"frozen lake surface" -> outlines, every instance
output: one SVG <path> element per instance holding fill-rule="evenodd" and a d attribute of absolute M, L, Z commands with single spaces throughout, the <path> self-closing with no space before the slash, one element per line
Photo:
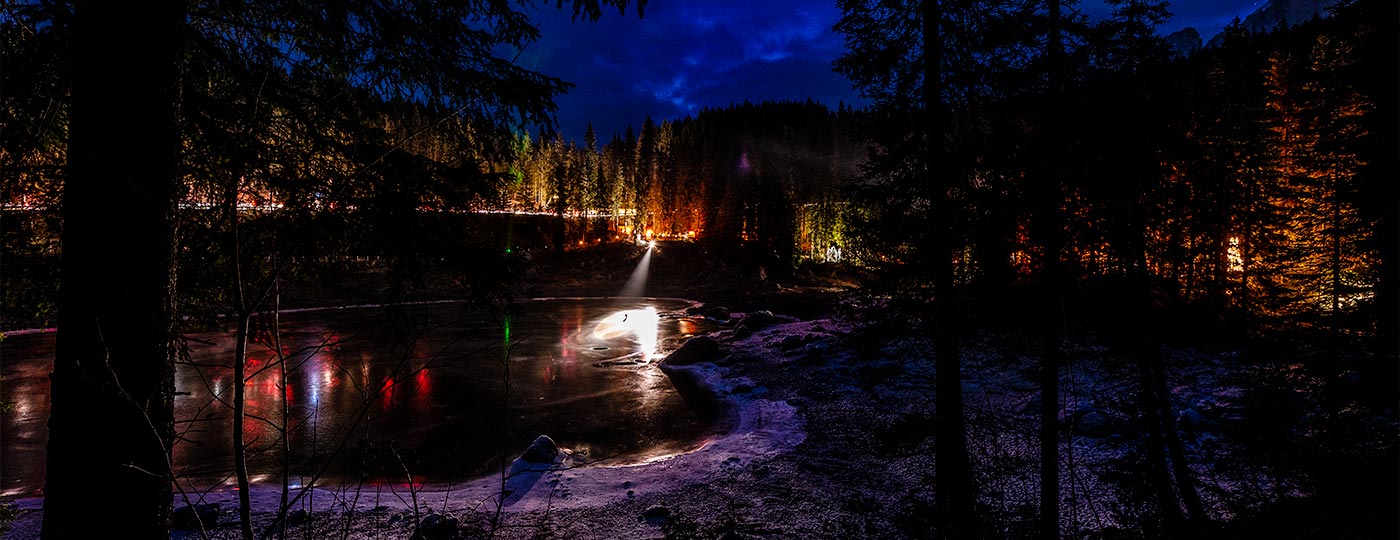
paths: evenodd
<path fill-rule="evenodd" d="M 635 463 L 697 448 L 711 429 L 709 422 L 688 407 L 656 363 L 688 337 L 712 328 L 704 319 L 684 316 L 689 302 L 665 299 L 593 299 L 524 300 L 511 317 L 469 311 L 461 304 L 437 304 L 283 313 L 280 325 L 287 384 L 283 386 L 276 351 L 265 339 L 249 346 L 245 440 L 250 442 L 250 473 L 255 482 L 281 482 L 283 394 L 290 414 L 291 482 L 295 486 L 324 470 L 320 486 L 359 481 L 374 483 L 453 482 L 490 472 L 522 451 L 538 434 L 547 434 L 577 454 L 605 464 Z M 179 475 L 189 486 L 206 487 L 232 483 L 231 410 L 223 403 L 232 399 L 232 332 L 191 334 L 188 362 L 177 367 L 176 428 L 182 437 L 173 450 Z M 42 486 L 53 334 L 9 336 L 0 346 L 0 399 L 13 404 L 0 423 L 0 495 L 34 495 Z"/>

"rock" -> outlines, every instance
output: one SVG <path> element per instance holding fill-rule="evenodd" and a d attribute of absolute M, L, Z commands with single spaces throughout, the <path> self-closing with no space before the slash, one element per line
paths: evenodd
<path fill-rule="evenodd" d="M 785 351 L 793 350 L 801 346 L 805 341 L 801 336 L 795 335 L 789 335 L 782 340 L 780 344 L 781 349 Z"/>
<path fill-rule="evenodd" d="M 457 535 L 458 521 L 455 517 L 438 514 L 430 514 L 423 517 L 413 537 L 416 540 L 447 540 L 453 538 Z"/>
<path fill-rule="evenodd" d="M 731 317 L 731 312 L 726 308 L 721 306 L 717 306 L 706 309 L 704 313 L 705 317 L 722 322 L 728 322 Z"/>
<path fill-rule="evenodd" d="M 707 336 L 698 336 L 690 339 L 665 359 L 665 364 L 676 366 L 692 365 L 701 362 L 712 361 L 720 355 L 720 346 L 714 339 Z"/>
<path fill-rule="evenodd" d="M 171 520 L 172 528 L 178 530 L 196 530 L 205 529 L 214 528 L 221 510 L 218 503 L 205 504 L 188 505 L 174 510 Z"/>
<path fill-rule="evenodd" d="M 749 393 L 753 391 L 753 387 L 747 384 L 739 384 L 734 387 L 731 391 L 732 394 L 745 394 Z"/>
<path fill-rule="evenodd" d="M 642 518 L 648 522 L 657 523 L 663 523 L 669 520 L 672 512 L 664 506 L 655 505 L 646 509 L 642 514 Z"/>
<path fill-rule="evenodd" d="M 1089 413 L 1102 413 L 1102 411 L 1087 402 L 1080 401 L 1066 406 L 1058 412 L 1058 421 L 1061 427 L 1067 427 L 1075 423 L 1085 415 Z M 1034 408 L 1029 410 L 1035 411 L 1038 415 L 1039 405 L 1039 400 L 1033 400 Z"/>
<path fill-rule="evenodd" d="M 761 330 L 779 322 L 779 320 L 771 311 L 763 310 L 746 314 L 744 318 L 739 322 L 740 326 L 746 327 L 753 331 Z"/>
<path fill-rule="evenodd" d="M 743 339 L 748 337 L 752 335 L 752 330 L 747 327 L 741 325 L 735 329 L 734 334 L 734 339 Z"/>
<path fill-rule="evenodd" d="M 1076 423 L 1075 432 L 1086 437 L 1097 438 L 1107 437 L 1114 432 L 1114 420 L 1104 413 L 1097 411 L 1090 411 L 1083 414 Z"/>
<path fill-rule="evenodd" d="M 557 445 L 551 438 L 546 435 L 539 435 L 521 455 L 519 459 L 526 462 L 533 463 L 553 463 L 558 454 L 559 450 Z"/>
<path fill-rule="evenodd" d="M 1218 423 L 1206 417 L 1201 413 L 1194 409 L 1187 408 L 1182 410 L 1178 416 L 1178 421 L 1182 429 L 1190 431 L 1204 432 L 1217 431 L 1219 427 Z"/>
<path fill-rule="evenodd" d="M 309 516 L 306 510 L 302 509 L 298 509 L 287 514 L 287 524 L 293 526 L 298 526 L 307 522 Z"/>
<path fill-rule="evenodd" d="M 820 351 L 810 350 L 798 360 L 799 364 L 806 366 L 813 366 L 825 363 L 826 357 Z"/>

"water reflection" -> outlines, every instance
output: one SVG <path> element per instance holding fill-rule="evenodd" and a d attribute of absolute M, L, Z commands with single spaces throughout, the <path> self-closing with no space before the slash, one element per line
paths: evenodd
<path fill-rule="evenodd" d="M 527 302 L 505 328 L 500 320 L 463 318 L 461 306 L 435 306 L 410 314 L 415 334 L 407 338 L 386 324 L 374 309 L 289 315 L 282 318 L 280 352 L 264 342 L 250 347 L 245 439 L 252 443 L 249 466 L 255 476 L 280 482 L 284 402 L 287 408 L 286 436 L 292 453 L 292 483 L 319 473 L 338 449 L 341 453 L 322 480 L 377 478 L 401 480 L 405 469 L 432 481 L 483 473 L 500 455 L 517 453 L 537 435 L 546 432 L 566 447 L 587 448 L 594 457 L 627 456 L 618 463 L 678 452 L 697 444 L 709 426 L 686 406 L 652 360 L 678 344 L 683 334 L 703 331 L 706 323 L 681 316 L 686 303 L 633 299 L 631 306 L 601 299 Z M 231 473 L 231 414 L 226 404 L 233 394 L 232 370 L 226 367 L 233 355 L 228 332 L 201 334 L 191 344 L 191 364 L 176 367 L 176 415 L 182 435 L 173 452 L 179 475 L 201 486 L 228 481 Z M 0 417 L 0 495 L 35 493 L 42 481 L 53 335 L 16 336 L 3 342 L 0 399 L 14 404 L 14 409 Z M 508 335 L 512 381 L 508 397 L 502 388 L 502 342 Z"/>
<path fill-rule="evenodd" d="M 636 342 L 643 361 L 649 361 L 656 353 L 658 329 L 660 319 L 656 308 L 650 306 L 640 309 L 618 311 L 600 320 L 595 326 L 593 332 L 593 337 L 603 341 L 613 340 L 630 335 Z"/>

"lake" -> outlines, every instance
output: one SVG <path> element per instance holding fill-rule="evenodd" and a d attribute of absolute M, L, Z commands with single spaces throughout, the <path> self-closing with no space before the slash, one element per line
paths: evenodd
<path fill-rule="evenodd" d="M 458 481 L 491 472 L 520 453 L 537 435 L 547 434 L 576 455 L 610 465 L 645 461 L 697 448 L 714 428 L 706 415 L 690 408 L 655 364 L 688 337 L 712 330 L 710 321 L 683 313 L 692 304 L 679 299 L 586 299 L 523 300 L 511 316 L 469 310 L 465 304 L 446 303 L 287 312 L 278 316 L 283 363 L 270 339 L 271 316 L 261 317 L 263 339 L 249 345 L 245 439 L 250 444 L 249 469 L 254 482 L 281 482 L 283 407 L 286 403 L 291 484 L 299 485 L 320 474 L 319 486 L 349 483 L 430 483 Z M 177 366 L 175 404 L 179 439 L 173 450 L 178 475 L 186 485 L 203 488 L 232 483 L 232 331 L 189 334 L 187 358 Z M 0 398 L 13 405 L 0 422 L 0 495 L 37 495 L 42 485 L 53 333 L 9 336 L 0 346 Z"/>

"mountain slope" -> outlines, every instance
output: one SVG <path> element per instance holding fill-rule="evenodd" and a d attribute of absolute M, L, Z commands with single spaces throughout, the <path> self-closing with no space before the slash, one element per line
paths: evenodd
<path fill-rule="evenodd" d="M 1315 16 L 1326 16 L 1328 8 L 1339 0 L 1269 0 L 1265 4 L 1247 16 L 1242 22 L 1243 26 L 1252 33 L 1258 33 L 1269 32 L 1275 29 L 1282 23 L 1291 26 L 1310 20 Z M 1211 38 L 1207 45 L 1209 47 L 1217 47 L 1223 39 L 1223 31 Z"/>

